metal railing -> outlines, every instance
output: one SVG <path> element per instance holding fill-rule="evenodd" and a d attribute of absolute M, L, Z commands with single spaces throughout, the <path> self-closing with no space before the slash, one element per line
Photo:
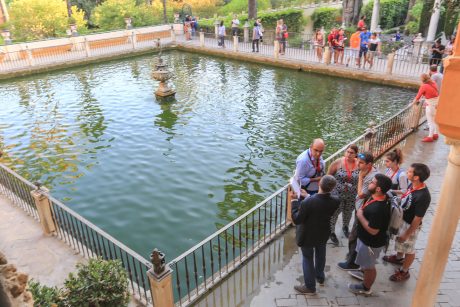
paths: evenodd
<path fill-rule="evenodd" d="M 112 37 L 97 39 L 91 35 L 85 36 L 58 40 L 55 45 L 43 47 L 30 47 L 34 44 L 13 45 L 5 47 L 4 51 L 0 53 L 0 74 L 6 74 L 17 71 L 30 70 L 36 69 L 42 67 L 49 67 L 74 61 L 80 61 L 93 58 L 125 54 L 134 51 L 139 51 L 156 48 L 172 43 L 171 30 L 164 30 L 149 32 L 137 33 L 134 31 L 125 31 L 118 33 L 111 33 Z"/>
<path fill-rule="evenodd" d="M 153 305 L 150 284 L 147 275 L 147 271 L 152 268 L 152 264 L 147 260 L 69 208 L 54 198 L 43 190 L 39 190 L 42 194 L 46 194 L 50 202 L 51 214 L 56 230 L 55 235 L 83 256 L 89 258 L 93 258 L 100 257 L 106 260 L 113 259 L 117 259 L 121 261 L 123 266 L 127 273 L 129 279 L 131 292 L 136 299 L 148 305 Z M 38 221 L 40 220 L 34 199 L 30 192 L 37 189 L 37 187 L 2 164 L 0 164 L 0 192 L 8 198 L 16 205 L 33 217 Z"/>
<path fill-rule="evenodd" d="M 300 33 L 290 33 L 286 43 L 285 54 L 278 53 L 277 58 L 281 59 L 320 65 L 324 65 L 326 48 L 331 52 L 331 63 L 327 65 L 333 65 L 343 69 L 358 70 L 363 70 L 379 74 L 390 74 L 407 78 L 418 79 L 421 73 L 427 72 L 429 68 L 427 57 L 426 55 L 413 55 L 407 52 L 396 52 L 388 55 L 375 51 L 368 51 L 366 55 L 359 56 L 359 50 L 353 49 L 346 47 L 342 51 L 334 50 L 328 47 L 321 47 L 316 46 L 312 43 L 311 36 Z M 239 35 L 236 43 L 233 37 L 228 32 L 224 39 L 226 51 L 242 53 L 253 53 L 252 42 L 252 34 L 250 32 L 245 42 L 244 35 Z M 186 47 L 187 45 L 198 46 L 211 49 L 223 49 L 218 43 L 219 40 L 214 33 L 203 33 L 204 39 L 201 41 L 199 36 L 192 37 L 192 40 L 184 40 L 182 36 L 178 36 L 178 40 Z M 267 37 L 264 35 L 263 42 L 259 42 L 259 52 L 255 52 L 255 54 L 262 57 L 273 58 L 275 57 L 273 38 Z M 394 57 L 392 62 L 389 62 L 390 55 Z M 235 42 L 237 45 L 235 49 Z"/>
<path fill-rule="evenodd" d="M 173 287 L 177 306 L 188 306 L 194 303 L 204 294 L 234 271 L 259 250 L 272 241 L 279 234 L 289 227 L 288 196 L 288 185 L 286 185 L 259 204 L 176 258 L 168 264 L 173 271 Z M 422 116 L 421 105 L 414 107 L 408 106 L 377 126 L 372 124 L 364 133 L 351 142 L 340 149 L 326 159 L 326 169 L 334 161 L 343 155 L 350 144 L 355 144 L 363 151 L 371 151 L 376 158 L 380 157 L 392 147 L 396 145 L 421 124 L 426 120 Z"/>

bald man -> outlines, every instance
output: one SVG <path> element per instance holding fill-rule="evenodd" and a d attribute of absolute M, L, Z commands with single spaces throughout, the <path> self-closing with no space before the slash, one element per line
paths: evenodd
<path fill-rule="evenodd" d="M 313 195 L 317 193 L 319 188 L 318 184 L 324 174 L 325 163 L 322 157 L 322 152 L 323 154 L 325 148 L 325 144 L 323 140 L 318 138 L 312 141 L 310 148 L 300 154 L 296 160 L 296 169 L 295 173 L 296 177 L 300 180 L 301 186 L 308 194 Z"/>

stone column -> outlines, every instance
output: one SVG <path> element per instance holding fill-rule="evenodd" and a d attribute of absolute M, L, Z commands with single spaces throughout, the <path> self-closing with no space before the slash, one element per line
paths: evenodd
<path fill-rule="evenodd" d="M 441 4 L 442 0 L 435 0 L 433 8 L 429 26 L 427 37 L 427 42 L 432 42 L 435 40 L 436 32 L 437 29 L 440 16 L 440 12 Z"/>
<path fill-rule="evenodd" d="M 153 268 L 146 272 L 149 279 L 152 297 L 155 306 L 168 307 L 175 307 L 174 300 L 172 284 L 172 270 L 166 265 L 165 260 L 165 254 L 156 249 L 155 248 L 151 255 L 151 261 L 153 265 Z"/>
<path fill-rule="evenodd" d="M 200 46 L 203 47 L 205 46 L 205 38 L 203 30 L 202 32 L 201 30 L 199 34 L 200 40 Z"/>
<path fill-rule="evenodd" d="M 243 28 L 244 30 L 244 42 L 247 43 L 249 42 L 249 23 L 246 21 Z"/>
<path fill-rule="evenodd" d="M 451 148 L 448 158 L 448 163 L 438 203 L 423 259 L 412 301 L 412 307 L 427 306 L 434 306 L 449 254 L 459 221 L 460 215 L 460 206 L 458 202 L 460 195 L 458 184 L 460 180 L 460 119 L 458 115 L 460 111 L 460 93 L 458 89 L 458 81 L 460 77 L 460 23 L 457 29 L 457 36 L 453 55 L 444 60 L 445 70 L 442 89 L 435 119 L 439 126 L 440 132 L 446 136 L 446 142 Z"/>
<path fill-rule="evenodd" d="M 329 65 L 331 62 L 332 54 L 330 48 L 331 47 L 326 46 L 324 49 L 323 59 L 323 63 L 326 63 L 324 64 Z"/>
<path fill-rule="evenodd" d="M 136 34 L 134 30 L 132 30 L 131 33 L 131 38 L 132 48 L 135 50 L 137 47 L 137 38 Z"/>
<path fill-rule="evenodd" d="M 364 146 L 363 151 L 370 151 L 374 154 L 372 151 L 372 145 L 375 133 L 376 133 L 375 128 L 376 124 L 374 121 L 370 121 L 368 124 L 368 128 L 366 129 L 365 134 Z"/>
<path fill-rule="evenodd" d="M 175 26 L 171 25 L 171 31 L 170 29 L 171 35 L 171 39 L 172 43 L 176 43 L 176 36 L 175 32 L 174 27 Z"/>
<path fill-rule="evenodd" d="M 413 41 L 414 45 L 413 54 L 413 60 L 414 62 L 418 62 L 418 58 L 421 53 L 421 50 L 424 42 L 424 38 L 423 38 L 421 33 L 419 33 Z"/>
<path fill-rule="evenodd" d="M 238 36 L 233 36 L 233 48 L 234 52 L 238 52 Z"/>
<path fill-rule="evenodd" d="M 219 22 L 217 19 L 214 24 L 215 28 L 215 35 L 216 39 L 218 38 L 218 34 Z"/>
<path fill-rule="evenodd" d="M 374 0 L 373 3 L 373 9 L 371 23 L 370 30 L 371 32 L 375 32 L 379 23 L 379 16 L 380 4 L 380 0 Z"/>
<path fill-rule="evenodd" d="M 386 74 L 387 74 L 391 75 L 393 70 L 395 55 L 395 53 L 393 52 L 389 54 L 388 53 L 387 59 Z"/>
<path fill-rule="evenodd" d="M 274 44 L 274 58 L 277 59 L 279 58 L 279 47 L 280 49 L 279 41 L 275 39 Z"/>
<path fill-rule="evenodd" d="M 49 190 L 44 187 L 37 186 L 39 187 L 35 190 L 31 191 L 31 194 L 34 199 L 35 203 L 39 216 L 43 232 L 47 235 L 50 235 L 57 230 L 56 229 L 52 216 L 51 209 L 51 203 L 48 197 Z"/>
<path fill-rule="evenodd" d="M 35 62 L 33 58 L 32 52 L 31 51 L 26 44 L 26 48 L 27 60 L 30 67 L 35 66 Z"/>
<path fill-rule="evenodd" d="M 292 200 L 290 195 L 291 189 L 290 185 L 289 185 L 287 190 L 286 207 L 287 214 L 286 215 L 286 222 L 289 226 L 289 224 L 293 225 L 294 224 L 292 220 L 292 214 L 291 209 L 292 211 L 292 206 L 291 202 Z"/>

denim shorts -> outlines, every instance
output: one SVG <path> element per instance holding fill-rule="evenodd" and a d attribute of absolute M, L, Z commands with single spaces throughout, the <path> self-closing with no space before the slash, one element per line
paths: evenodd
<path fill-rule="evenodd" d="M 371 269 L 375 268 L 376 260 L 378 259 L 383 247 L 376 248 L 370 247 L 366 245 L 360 240 L 358 238 L 356 248 L 357 256 L 355 262 L 355 263 L 361 267 L 361 269 Z"/>

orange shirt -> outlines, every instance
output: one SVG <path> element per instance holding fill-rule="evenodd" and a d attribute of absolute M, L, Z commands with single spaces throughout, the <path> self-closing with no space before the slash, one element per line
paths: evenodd
<path fill-rule="evenodd" d="M 358 31 L 358 32 L 353 33 L 350 38 L 350 48 L 355 49 L 359 49 L 360 47 L 360 33 L 362 33 Z"/>

